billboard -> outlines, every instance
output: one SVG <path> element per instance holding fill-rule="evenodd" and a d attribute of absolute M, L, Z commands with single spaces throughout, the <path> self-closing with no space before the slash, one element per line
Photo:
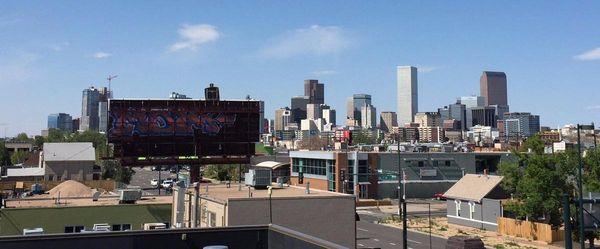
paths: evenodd
<path fill-rule="evenodd" d="M 114 156 L 118 158 L 127 157 L 166 157 L 199 156 L 246 156 L 254 154 L 254 143 L 259 141 L 259 101 L 232 101 L 175 99 L 159 100 L 111 99 L 109 103 L 109 116 L 107 134 L 108 142 L 114 144 Z"/>

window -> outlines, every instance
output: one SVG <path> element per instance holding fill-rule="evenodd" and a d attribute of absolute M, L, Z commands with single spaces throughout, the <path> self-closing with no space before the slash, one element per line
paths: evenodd
<path fill-rule="evenodd" d="M 65 226 L 64 231 L 64 233 L 80 233 L 83 229 L 84 231 L 84 226 L 77 225 L 79 226 Z"/>
<path fill-rule="evenodd" d="M 424 162 L 422 161 L 418 161 L 418 167 L 423 167 L 424 166 Z"/>
<path fill-rule="evenodd" d="M 467 203 L 469 204 L 469 218 L 472 219 L 473 219 L 474 211 L 475 213 L 475 203 L 471 202 Z"/>
<path fill-rule="evenodd" d="M 114 224 L 113 223 L 111 231 L 112 230 L 113 231 L 124 231 L 131 230 L 131 224 Z"/>
<path fill-rule="evenodd" d="M 445 162 L 445 166 L 451 166 L 451 161 L 447 160 Z"/>
<path fill-rule="evenodd" d="M 208 227 L 216 227 L 216 213 L 208 211 L 207 213 L 208 215 Z"/>
<path fill-rule="evenodd" d="M 460 213 L 461 209 L 460 211 L 461 207 L 461 201 L 459 200 L 455 200 L 455 204 L 456 214 L 457 217 L 460 217 L 461 211 Z"/>

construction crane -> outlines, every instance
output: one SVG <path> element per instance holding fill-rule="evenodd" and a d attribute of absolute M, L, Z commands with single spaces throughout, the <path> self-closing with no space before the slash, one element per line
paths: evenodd
<path fill-rule="evenodd" d="M 109 99 L 112 98 L 111 81 L 119 76 L 117 75 L 109 75 L 107 79 L 108 81 L 108 90 L 109 94 L 108 94 L 109 96 L 108 97 Z"/>

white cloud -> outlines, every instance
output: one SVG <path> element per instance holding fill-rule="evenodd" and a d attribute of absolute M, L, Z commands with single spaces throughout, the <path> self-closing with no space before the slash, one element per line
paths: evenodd
<path fill-rule="evenodd" d="M 590 110 L 600 110 L 600 105 L 596 105 L 592 106 L 588 106 L 587 109 Z"/>
<path fill-rule="evenodd" d="M 313 74 L 317 76 L 321 76 L 330 75 L 338 74 L 338 72 L 334 70 L 317 70 L 319 71 L 314 71 Z"/>
<path fill-rule="evenodd" d="M 598 47 L 591 50 L 585 52 L 581 54 L 574 56 L 574 59 L 586 61 L 593 60 L 599 60 L 600 58 L 600 47 Z"/>
<path fill-rule="evenodd" d="M 168 47 L 170 51 L 176 51 L 183 50 L 187 49 L 192 51 L 196 51 L 198 47 L 202 44 L 213 42 L 219 39 L 221 35 L 215 26 L 207 24 L 202 24 L 190 25 L 184 24 L 178 31 L 180 38 L 180 40 Z"/>
<path fill-rule="evenodd" d="M 104 59 L 112 56 L 112 54 L 104 52 L 97 52 L 93 54 L 92 57 L 96 59 Z"/>
<path fill-rule="evenodd" d="M 335 26 L 325 26 L 313 25 L 307 28 L 298 29 L 286 32 L 272 39 L 270 43 L 260 51 L 260 55 L 264 57 L 277 58 L 285 58 L 303 55 L 308 55 L 317 56 L 337 53 L 348 48 L 352 45 L 352 41 L 346 32 L 342 28 Z"/>
<path fill-rule="evenodd" d="M 428 73 L 438 69 L 438 67 L 428 66 L 421 66 L 417 67 L 418 72 L 421 73 Z"/>

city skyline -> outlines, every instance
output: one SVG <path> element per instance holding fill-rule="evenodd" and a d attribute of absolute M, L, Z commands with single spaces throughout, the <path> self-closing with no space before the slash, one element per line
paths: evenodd
<path fill-rule="evenodd" d="M 396 111 L 395 66 L 413 65 L 419 68 L 419 111 L 434 111 L 453 102 L 458 97 L 479 93 L 479 77 L 483 71 L 501 71 L 507 73 L 510 111 L 540 114 L 542 124 L 555 128 L 568 123 L 600 122 L 600 103 L 595 92 L 588 90 L 597 84 L 594 77 L 600 61 L 599 41 L 587 37 L 600 37 L 593 25 L 600 19 L 593 11 L 599 7 L 599 3 L 581 4 L 566 3 L 552 6 L 539 6 L 534 2 L 509 5 L 496 3 L 454 5 L 378 4 L 366 6 L 351 3 L 341 12 L 337 3 L 321 4 L 316 8 L 317 1 L 300 4 L 273 3 L 269 4 L 241 3 L 168 5 L 164 4 L 148 4 L 147 11 L 136 11 L 138 4 L 73 4 L 68 7 L 8 3 L 0 18 L 0 31 L 11 39 L 0 39 L 0 46 L 5 48 L 0 59 L 0 87 L 7 89 L 2 96 L 2 104 L 7 105 L 25 100 L 30 104 L 16 108 L 5 108 L 0 123 L 7 124 L 7 137 L 23 131 L 33 136 L 45 128 L 48 113 L 67 113 L 78 119 L 81 112 L 81 91 L 90 86 L 105 87 L 107 75 L 120 75 L 112 83 L 115 97 L 164 98 L 174 91 L 199 99 L 204 87 L 211 81 L 221 88 L 224 99 L 242 99 L 248 94 L 255 99 L 265 100 L 265 117 L 273 118 L 275 109 L 289 105 L 290 97 L 302 93 L 302 81 L 315 78 L 325 83 L 325 100 L 332 108 L 337 110 L 338 124 L 344 121 L 346 97 L 356 93 L 372 94 L 374 106 L 381 111 Z M 294 15 L 294 9 L 300 7 L 317 9 L 301 16 Z M 363 19 L 373 13 L 378 13 L 378 19 Z M 412 25 L 398 25 L 410 19 Z M 266 18 L 258 18 L 253 15 L 270 16 Z M 496 9 L 507 9 L 503 14 Z"/>

